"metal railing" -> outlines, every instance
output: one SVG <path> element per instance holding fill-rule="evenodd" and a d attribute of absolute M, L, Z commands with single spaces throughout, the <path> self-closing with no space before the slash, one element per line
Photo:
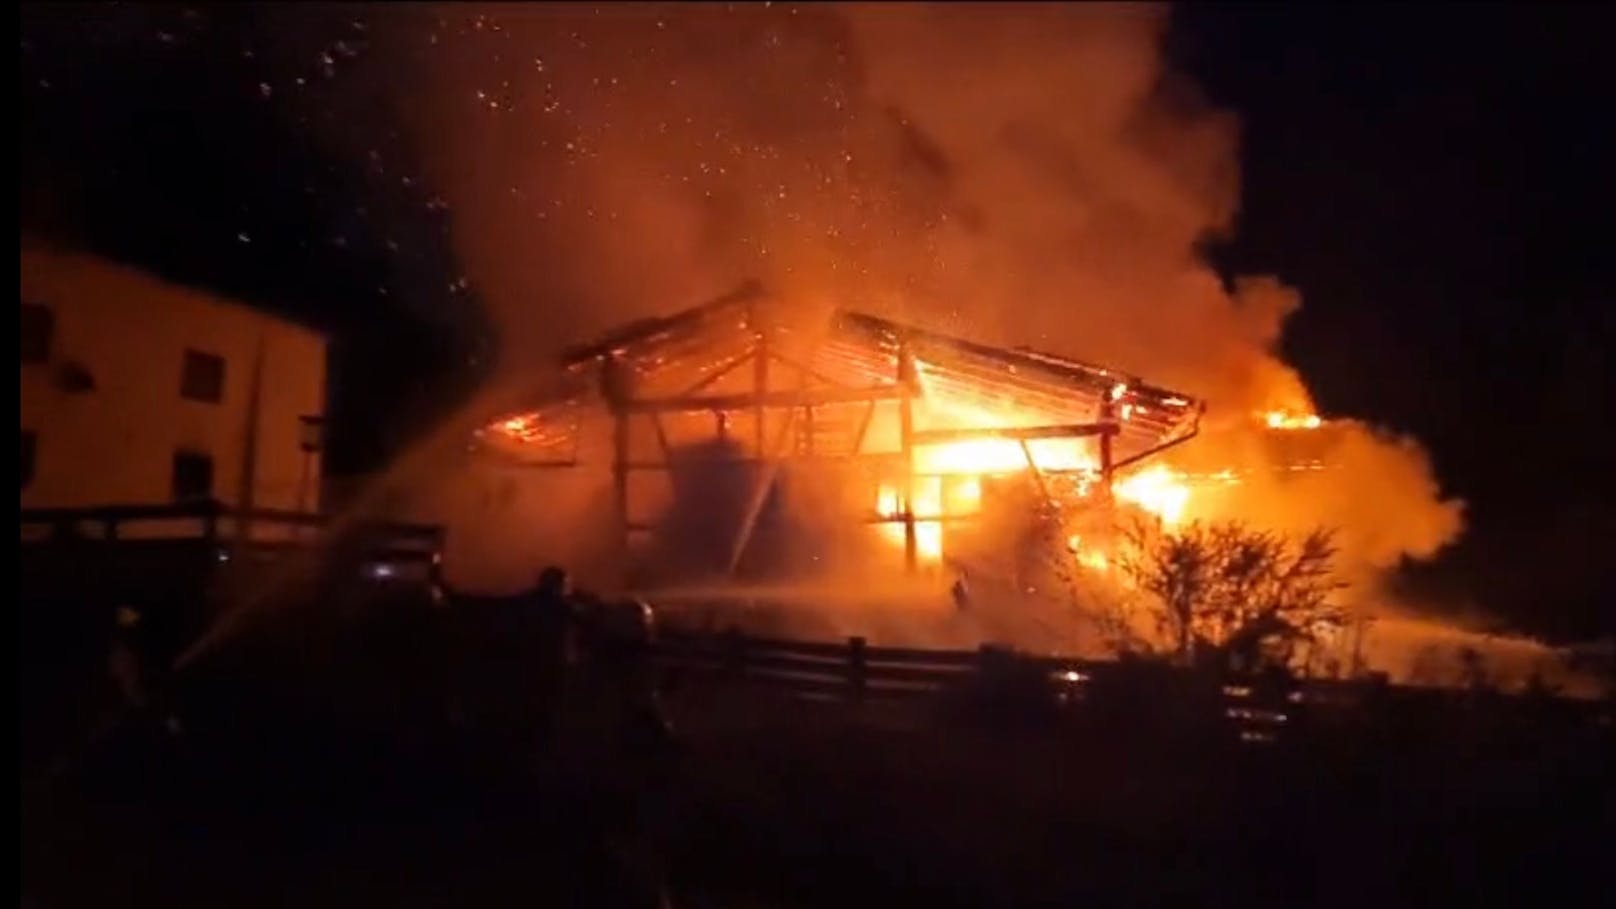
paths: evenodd
<path fill-rule="evenodd" d="M 333 515 L 271 508 L 234 509 L 215 501 L 169 504 L 119 504 L 85 507 L 21 508 L 19 519 L 22 544 L 73 541 L 89 543 L 132 543 L 162 541 L 194 541 L 217 547 L 268 553 L 305 548 L 326 540 L 339 524 Z M 446 538 L 441 526 L 391 521 L 361 521 L 342 524 L 343 528 L 364 534 L 372 542 L 365 547 L 370 556 L 403 563 L 437 564 Z"/>

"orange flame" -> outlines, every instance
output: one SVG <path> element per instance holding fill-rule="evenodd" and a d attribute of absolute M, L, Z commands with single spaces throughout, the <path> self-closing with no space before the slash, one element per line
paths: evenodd
<path fill-rule="evenodd" d="M 541 429 L 540 420 L 536 414 L 514 416 L 497 421 L 494 425 L 495 429 L 504 434 L 520 441 L 528 441 L 540 433 Z"/>
<path fill-rule="evenodd" d="M 1183 474 L 1164 465 L 1156 465 L 1117 481 L 1114 485 L 1113 494 L 1118 500 L 1131 503 L 1159 518 L 1165 525 L 1172 526 L 1177 524 L 1183 519 L 1190 497 L 1190 488 Z"/>
<path fill-rule="evenodd" d="M 1098 549 L 1083 546 L 1081 536 L 1073 533 L 1067 540 L 1068 548 L 1080 565 L 1093 571 L 1104 573 L 1110 568 L 1110 562 L 1106 553 Z"/>
<path fill-rule="evenodd" d="M 973 439 L 918 447 L 915 452 L 916 474 L 913 505 L 917 555 L 924 561 L 937 562 L 944 552 L 942 515 L 970 514 L 980 506 L 980 477 L 1018 473 L 1029 469 L 1085 472 L 1097 480 L 1100 469 L 1086 442 L 1078 439 L 1045 439 L 1029 441 L 1024 449 L 1020 442 L 1007 439 Z M 1187 476 L 1161 464 L 1118 480 L 1112 489 L 1117 500 L 1130 503 L 1171 526 L 1183 520 L 1191 496 Z M 904 545 L 906 507 L 898 487 L 888 483 L 877 486 L 876 511 L 888 521 L 879 526 L 883 537 L 895 545 Z M 1096 548 L 1079 548 L 1076 536 L 1068 541 L 1078 562 L 1095 571 L 1107 570 L 1108 556 Z M 973 412 L 964 418 L 979 426 L 1014 425 L 1014 421 Z M 1088 486 L 1082 485 L 1079 495 L 1087 495 Z"/>
<path fill-rule="evenodd" d="M 1318 429 L 1323 423 L 1322 419 L 1315 413 L 1299 414 L 1284 410 L 1272 410 L 1262 415 L 1263 419 L 1268 428 L 1276 430 L 1311 430 Z"/>

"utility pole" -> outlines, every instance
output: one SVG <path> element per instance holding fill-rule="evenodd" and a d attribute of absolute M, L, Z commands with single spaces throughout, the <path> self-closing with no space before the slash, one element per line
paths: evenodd
<path fill-rule="evenodd" d="M 262 383 L 265 353 L 265 340 L 261 333 L 258 338 L 249 382 L 247 406 L 243 433 L 241 465 L 236 499 L 237 511 L 235 547 L 240 552 L 250 545 L 252 518 L 255 504 L 257 455 L 262 395 Z"/>

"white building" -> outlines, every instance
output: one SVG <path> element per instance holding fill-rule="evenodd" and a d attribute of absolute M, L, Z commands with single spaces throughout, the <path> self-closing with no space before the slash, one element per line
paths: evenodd
<path fill-rule="evenodd" d="M 320 333 L 251 308 L 92 257 L 25 245 L 21 253 L 21 374 L 20 381 L 21 507 L 30 508 L 160 504 L 212 498 L 228 506 L 314 511 L 320 508 L 320 460 L 317 437 L 325 402 L 327 340 Z"/>

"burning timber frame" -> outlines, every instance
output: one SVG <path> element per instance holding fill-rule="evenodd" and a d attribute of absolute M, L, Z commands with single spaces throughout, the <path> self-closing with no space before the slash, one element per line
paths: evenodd
<path fill-rule="evenodd" d="M 575 380 L 575 394 L 538 411 L 498 421 L 478 435 L 487 443 L 491 430 L 554 447 L 558 439 L 548 433 L 560 408 L 575 407 L 582 396 L 602 400 L 612 423 L 612 496 L 616 545 L 626 555 L 631 533 L 656 531 L 656 524 L 631 521 L 630 475 L 637 471 L 671 471 L 675 455 L 664 420 L 674 414 L 712 413 L 719 437 L 728 440 L 731 415 L 748 414 L 754 425 L 751 456 L 725 459 L 730 463 L 762 466 L 770 471 L 759 485 L 730 557 L 732 572 L 748 544 L 760 510 L 775 480 L 772 470 L 784 460 L 842 458 L 894 461 L 901 478 L 901 507 L 894 513 L 875 513 L 866 523 L 903 525 L 905 566 L 912 572 L 918 565 L 917 523 L 970 518 L 974 515 L 916 514 L 917 447 L 985 439 L 1014 440 L 1042 498 L 1051 497 L 1044 475 L 1061 471 L 1040 468 L 1029 443 L 1052 439 L 1096 438 L 1101 499 L 1108 502 L 1115 472 L 1196 436 L 1204 403 L 1112 370 L 1032 350 L 999 348 L 843 309 L 831 315 L 829 332 L 810 336 L 765 320 L 766 293 L 758 282 L 750 282 L 727 295 L 669 316 L 630 324 L 594 342 L 564 350 L 559 366 Z M 1034 420 L 1017 426 L 964 425 L 917 429 L 914 404 L 936 388 L 992 402 L 1035 400 Z M 825 408 L 863 404 L 850 449 L 840 456 L 816 449 L 816 418 Z M 878 406 L 889 401 L 898 409 L 897 453 L 863 451 Z M 670 394 L 642 394 L 641 381 L 704 355 L 717 358 L 680 382 Z M 649 422 L 659 456 L 636 459 L 630 441 L 635 422 Z M 745 391 L 713 392 L 713 387 L 751 367 Z M 795 389 L 771 388 L 771 373 L 781 367 L 798 380 Z M 576 438 L 571 457 L 527 462 L 532 467 L 575 467 Z M 768 439 L 769 415 L 785 417 L 775 440 Z"/>

